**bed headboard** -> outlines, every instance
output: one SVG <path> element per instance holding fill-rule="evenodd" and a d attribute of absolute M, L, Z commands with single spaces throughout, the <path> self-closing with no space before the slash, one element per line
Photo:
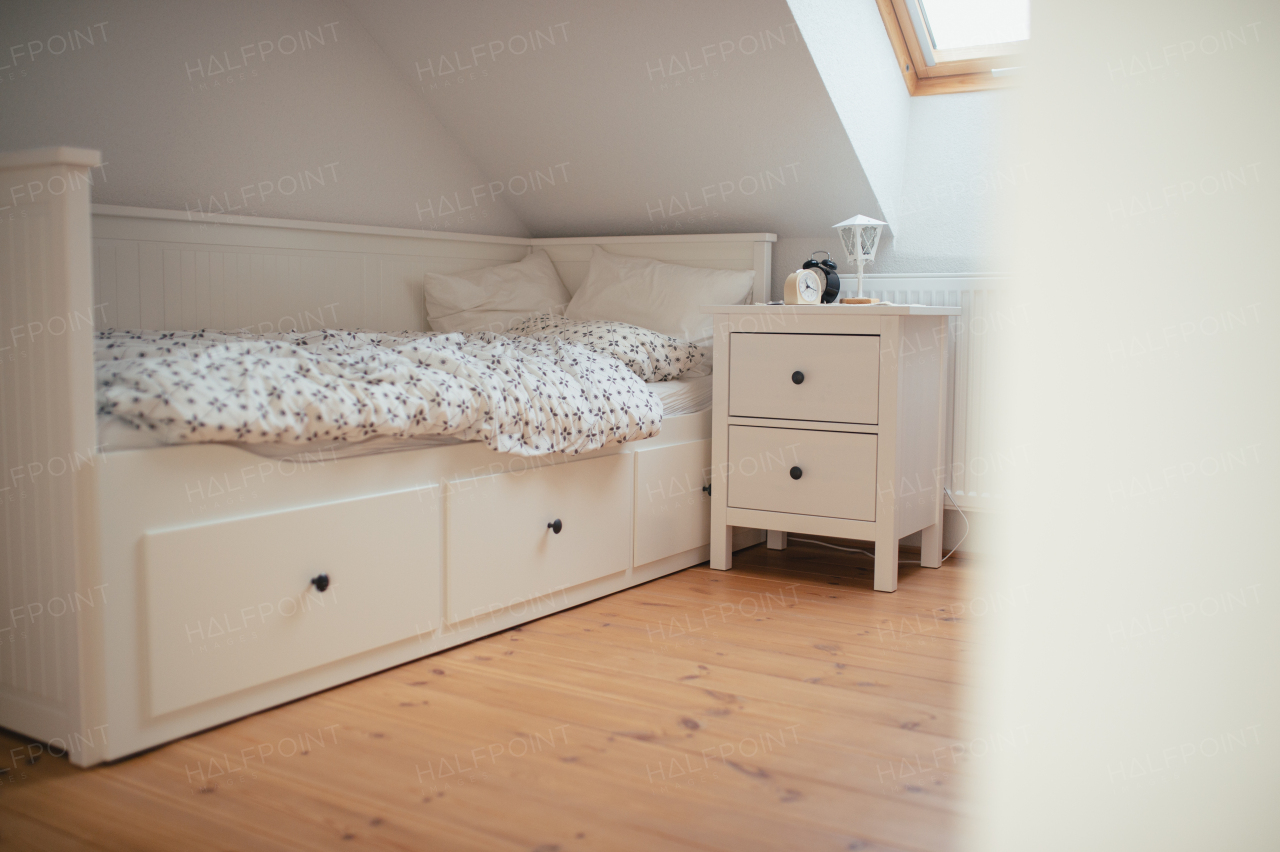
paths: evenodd
<path fill-rule="evenodd" d="M 768 301 L 774 234 L 677 235 L 547 239 L 513 238 L 223 215 L 192 216 L 184 212 L 104 205 L 92 205 L 95 326 L 150 329 L 246 328 L 261 331 L 339 327 L 391 331 L 428 329 L 422 291 L 425 272 L 451 273 L 517 261 L 536 247 L 547 250 L 569 290 L 575 292 L 585 275 L 593 244 L 618 254 L 646 257 L 692 266 L 756 271 L 755 301 Z"/>

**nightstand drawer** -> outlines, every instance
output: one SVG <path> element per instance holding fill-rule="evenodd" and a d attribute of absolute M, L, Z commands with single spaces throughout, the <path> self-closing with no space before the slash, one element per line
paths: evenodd
<path fill-rule="evenodd" d="M 871 424 L 878 424 L 879 336 L 864 335 L 733 333 L 730 344 L 729 416 Z"/>
<path fill-rule="evenodd" d="M 872 434 L 745 426 L 729 426 L 727 506 L 784 513 L 874 521 L 876 504 L 877 436 Z"/>

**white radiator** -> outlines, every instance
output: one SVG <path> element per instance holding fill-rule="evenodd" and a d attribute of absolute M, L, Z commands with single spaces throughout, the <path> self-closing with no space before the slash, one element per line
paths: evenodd
<path fill-rule="evenodd" d="M 1024 449 L 998 445 L 992 418 L 996 411 L 995 386 L 991 379 L 1002 333 L 1026 318 L 1005 301 L 1008 279 L 991 275 L 963 274 L 882 274 L 864 276 L 864 295 L 897 303 L 960 306 L 963 314 L 950 320 L 948 361 L 950 374 L 948 434 L 946 444 L 946 469 L 940 474 L 961 509 L 995 508 L 998 503 L 998 474 L 1026 461 Z M 841 275 L 847 292 L 850 288 L 850 276 Z"/>

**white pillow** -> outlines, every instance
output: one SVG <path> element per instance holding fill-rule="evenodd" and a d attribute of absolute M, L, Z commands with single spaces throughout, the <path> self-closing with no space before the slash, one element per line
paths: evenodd
<path fill-rule="evenodd" d="M 503 332 L 514 321 L 541 314 L 562 315 L 570 297 L 547 253 L 539 248 L 519 262 L 449 275 L 427 273 L 425 277 L 425 304 L 432 329 L 439 332 L 480 331 Z"/>
<path fill-rule="evenodd" d="M 755 271 L 714 270 L 682 266 L 649 259 L 618 256 L 593 245 L 591 261 L 585 279 L 564 313 L 565 318 L 577 320 L 606 320 L 629 323 L 695 344 L 705 353 L 703 366 L 710 369 L 712 362 L 713 318 L 701 309 L 706 305 L 745 304 L 751 297 Z"/>

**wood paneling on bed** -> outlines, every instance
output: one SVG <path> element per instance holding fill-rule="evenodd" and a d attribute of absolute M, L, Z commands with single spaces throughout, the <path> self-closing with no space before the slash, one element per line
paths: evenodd
<path fill-rule="evenodd" d="M 519 260 L 529 252 L 525 241 L 495 242 L 460 239 L 446 240 L 283 228 L 273 231 L 275 245 L 264 245 L 257 227 L 103 213 L 100 207 L 94 216 L 95 322 L 99 328 L 144 329 L 247 329 L 257 332 L 306 330 L 324 327 L 365 328 L 385 331 L 426 330 L 422 282 L 426 272 L 451 273 Z"/>
<path fill-rule="evenodd" d="M 757 300 L 763 300 L 771 278 L 771 234 L 539 239 L 526 239 L 225 216 L 191 217 L 181 212 L 93 205 L 94 319 L 96 328 L 190 330 L 202 328 L 267 332 L 336 327 L 382 331 L 429 330 L 423 303 L 423 282 L 426 272 L 447 274 L 518 261 L 534 247 L 547 250 L 571 294 L 585 277 L 593 244 L 618 254 L 652 258 L 699 267 L 758 271 Z"/>
<path fill-rule="evenodd" d="M 51 148 L 0 155 L 0 182 L 12 190 L 13 208 L 0 217 L 0 440 L 0 715 L 6 725 L 48 742 L 83 732 L 87 708 L 79 677 L 84 655 L 94 653 L 77 630 L 98 618 L 107 590 L 98 577 L 95 500 L 99 460 L 93 411 L 92 340 L 88 333 L 92 312 L 86 283 L 90 273 L 89 170 L 102 162 L 98 152 L 67 148 Z"/>

